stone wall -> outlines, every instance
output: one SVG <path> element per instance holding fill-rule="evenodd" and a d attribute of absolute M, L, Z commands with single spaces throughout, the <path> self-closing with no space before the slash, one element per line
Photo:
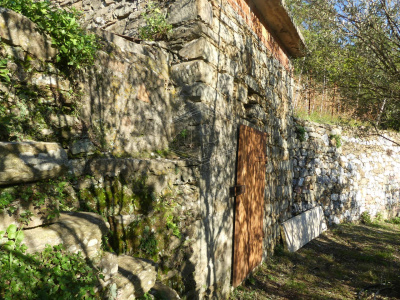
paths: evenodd
<path fill-rule="evenodd" d="M 181 121 L 192 118 L 190 130 L 198 134 L 199 152 L 194 158 L 200 159 L 200 190 L 201 220 L 199 224 L 201 235 L 196 244 L 198 250 L 193 259 L 198 295 L 202 298 L 222 297 L 231 291 L 231 279 L 234 212 L 234 198 L 229 196 L 229 188 L 235 185 L 237 134 L 239 124 L 245 124 L 268 133 L 267 154 L 269 161 L 267 167 L 265 203 L 265 224 L 264 257 L 271 255 L 279 233 L 279 222 L 291 216 L 292 185 L 291 187 L 292 168 L 289 158 L 289 147 L 288 138 L 293 135 L 290 116 L 291 112 L 291 77 L 285 68 L 266 47 L 238 13 L 228 3 L 217 1 L 206 2 L 200 1 L 199 9 L 193 13 L 193 19 L 190 24 L 185 18 L 180 26 L 175 27 L 170 38 L 170 45 L 185 61 L 174 64 L 171 69 L 171 76 L 178 85 L 177 92 L 187 105 L 182 110 Z M 171 16 L 177 19 L 179 15 L 178 10 L 184 6 L 177 2 L 171 5 Z"/>
<path fill-rule="evenodd" d="M 389 140 L 398 141 L 400 137 L 398 133 L 382 132 L 383 136 L 376 136 L 373 131 L 365 132 L 349 128 L 343 128 L 335 126 L 323 125 L 305 121 L 297 121 L 297 125 L 305 129 L 304 141 L 296 140 L 296 146 L 293 152 L 294 180 L 293 179 L 294 195 L 293 213 L 297 214 L 319 205 L 323 208 L 326 217 L 330 225 L 348 221 L 358 221 L 363 212 L 368 212 L 373 218 L 379 213 L 386 218 L 395 217 L 400 211 L 400 177 L 398 172 L 400 165 L 400 148 Z M 342 146 L 338 147 L 334 136 L 340 137 Z"/>
<path fill-rule="evenodd" d="M 25 35 L 11 35 L 3 31 L 2 58 L 8 57 L 13 86 L 2 82 L 0 86 L 1 103 L 6 111 L 1 110 L 0 138 L 9 143 L 1 144 L 0 175 L 7 179 L 0 193 L 12 195 L 22 208 L 13 215 L 15 225 L 20 223 L 21 214 L 32 204 L 23 201 L 36 199 L 25 191 L 38 191 L 48 196 L 46 206 L 64 195 L 67 209 L 96 212 L 110 225 L 109 243 L 116 252 L 150 258 L 157 262 L 159 279 L 190 299 L 225 298 L 231 292 L 231 280 L 235 199 L 229 195 L 229 188 L 235 185 L 238 130 L 240 124 L 245 124 L 268 134 L 264 208 L 264 260 L 271 255 L 280 238 L 280 224 L 306 210 L 321 205 L 330 224 L 358 218 L 363 211 L 397 213 L 399 201 L 399 150 L 380 139 L 352 138 L 353 132 L 346 133 L 340 128 L 301 122 L 293 123 L 291 66 L 286 52 L 276 40 L 272 51 L 260 34 L 274 40 L 275 35 L 263 31 L 268 29 L 253 10 L 244 15 L 235 4 L 245 5 L 239 1 L 178 0 L 164 3 L 163 9 L 173 27 L 165 41 L 134 43 L 145 2 L 123 1 L 73 1 L 58 2 L 61 7 L 75 6 L 85 11 L 85 24 L 103 38 L 95 65 L 70 74 L 58 69 L 51 58 L 42 57 L 26 45 Z M 51 149 L 61 149 L 56 157 L 46 154 L 41 143 L 20 143 L 21 140 L 53 142 Z M 15 163 L 23 170 L 28 170 L 21 181 L 15 173 Z M 49 47 L 48 37 L 42 36 L 36 48 Z M 337 148 L 332 137 L 341 135 L 344 145 Z M 42 211 L 38 208 L 35 226 L 41 226 Z M 46 190 L 52 183 L 42 181 L 51 177 L 58 189 Z M 6 27 L 19 23 L 10 20 L 8 15 L 4 22 Z M 56 172 L 42 172 L 47 162 Z M 156 252 L 146 247 L 157 240 Z M 303 127 L 305 141 L 300 141 Z M 18 179 L 8 181 L 8 175 Z M 32 23 L 29 27 L 37 34 Z"/>
<path fill-rule="evenodd" d="M 59 68 L 53 59 L 56 52 L 50 45 L 49 37 L 40 33 L 31 21 L 11 11 L 2 9 L 0 19 L 5 30 L 0 31 L 2 42 L 0 51 L 1 59 L 7 60 L 7 68 L 10 72 L 10 82 L 0 81 L 0 196 L 1 200 L 0 225 L 2 230 L 12 223 L 29 231 L 27 242 L 31 251 L 40 250 L 43 245 L 33 237 L 40 232 L 41 239 L 51 244 L 65 243 L 69 250 L 81 244 L 90 247 L 90 258 L 108 257 L 106 250 L 152 259 L 157 267 L 158 278 L 182 294 L 195 290 L 192 265 L 190 259 L 193 254 L 193 244 L 199 234 L 196 222 L 199 218 L 199 176 L 198 167 L 185 161 L 167 148 L 176 136 L 173 119 L 180 106 L 170 81 L 169 76 L 172 54 L 165 49 L 165 43 L 134 44 L 109 32 L 98 32 L 103 37 L 94 66 L 71 72 Z M 95 241 L 83 226 L 69 228 L 70 235 L 58 228 L 72 222 L 63 214 L 57 220 L 58 210 L 91 212 L 112 230 L 93 230 L 97 233 Z M 133 276 L 128 269 L 128 274 L 114 274 L 117 288 L 122 290 L 127 281 L 119 286 L 119 277 Z M 155 272 L 152 271 L 152 285 L 146 284 L 146 292 L 155 284 Z M 41 36 L 30 44 L 28 36 Z M 41 226 L 54 223 L 45 230 Z M 113 285 L 109 280 L 101 286 Z M 118 269 L 119 262 L 112 265 Z M 42 56 L 48 52 L 53 56 Z M 181 145 L 186 141 L 182 136 Z"/>
<path fill-rule="evenodd" d="M 168 13 L 168 21 L 174 26 L 166 41 L 133 43 L 115 34 L 129 35 L 127 31 L 112 30 L 112 25 L 106 27 L 107 31 L 95 27 L 97 15 L 105 9 L 111 9 L 116 26 L 123 22 L 134 25 L 127 14 L 115 16 L 117 7 L 132 7 L 132 2 L 66 1 L 63 5 L 81 5 L 86 12 L 87 24 L 104 38 L 94 66 L 68 76 L 58 70 L 54 64 L 37 59 L 16 44 L 4 44 L 5 52 L 20 55 L 9 63 L 14 67 L 13 80 L 21 82 L 28 91 L 33 87 L 41 92 L 26 105 L 41 105 L 45 108 L 33 116 L 28 108 L 24 121 L 28 126 L 22 130 L 10 126 L 16 133 L 6 135 L 2 138 L 9 141 L 24 138 L 61 143 L 69 158 L 70 172 L 79 179 L 73 182 L 71 193 L 75 193 L 77 209 L 95 211 L 103 215 L 110 224 L 113 234 L 110 238 L 118 251 L 133 254 L 138 248 L 137 236 L 148 237 L 154 233 L 142 230 L 166 226 L 156 220 L 167 221 L 170 212 L 182 235 L 175 243 L 170 229 L 156 234 L 158 239 L 170 238 L 158 257 L 163 280 L 190 298 L 207 298 L 224 297 L 231 292 L 231 280 L 234 210 L 234 199 L 229 194 L 229 188 L 235 185 L 237 134 L 239 124 L 244 124 L 268 133 L 267 152 L 269 159 L 266 170 L 264 258 L 271 255 L 279 233 L 279 223 L 291 216 L 292 196 L 291 178 L 293 170 L 289 160 L 290 138 L 294 133 L 291 123 L 291 84 L 290 63 L 283 65 L 259 38 L 252 28 L 230 4 L 218 1 L 179 0 L 168 4 L 165 8 Z M 8 109 L 24 110 L 25 103 L 19 94 L 6 104 Z M 175 204 L 167 213 L 160 208 L 157 201 Z M 150 208 L 159 209 L 157 214 L 145 210 L 147 201 L 151 203 Z M 14 93 L 6 85 L 2 93 Z M 143 228 L 136 228 L 139 220 Z"/>

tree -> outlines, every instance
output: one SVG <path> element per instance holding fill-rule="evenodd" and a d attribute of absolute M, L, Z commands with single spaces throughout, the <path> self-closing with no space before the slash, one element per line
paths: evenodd
<path fill-rule="evenodd" d="M 346 101 L 345 105 L 352 108 L 358 118 L 367 120 L 381 128 L 391 128 L 400 130 L 400 5 L 398 0 L 287 0 L 288 7 L 297 22 L 302 28 L 307 47 L 307 57 L 303 60 L 297 60 L 296 69 L 299 73 L 312 74 L 314 80 L 326 83 L 332 87 L 337 87 Z"/>

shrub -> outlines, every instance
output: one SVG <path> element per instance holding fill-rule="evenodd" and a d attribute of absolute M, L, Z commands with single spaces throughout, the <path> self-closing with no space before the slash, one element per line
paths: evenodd
<path fill-rule="evenodd" d="M 372 220 L 371 216 L 369 212 L 363 212 L 361 215 L 361 222 L 364 224 L 368 225 L 372 224 Z"/>
<path fill-rule="evenodd" d="M 153 40 L 158 39 L 170 32 L 172 28 L 172 25 L 168 24 L 165 16 L 162 12 L 158 5 L 153 2 L 149 2 L 147 6 L 147 11 L 141 14 L 147 24 L 139 29 L 139 35 L 141 39 L 148 40 Z"/>
<path fill-rule="evenodd" d="M 57 62 L 62 66 L 78 68 L 82 66 L 93 64 L 96 51 L 99 47 L 95 34 L 87 34 L 78 23 L 79 13 L 75 10 L 68 11 L 60 9 L 55 9 L 48 0 L 40 2 L 32 0 L 0 0 L 0 6 L 13 10 L 27 17 L 33 22 L 44 32 L 50 35 L 53 44 L 59 51 L 57 58 Z"/>

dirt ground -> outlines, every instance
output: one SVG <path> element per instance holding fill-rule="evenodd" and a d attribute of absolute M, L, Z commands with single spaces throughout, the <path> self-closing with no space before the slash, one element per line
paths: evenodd
<path fill-rule="evenodd" d="M 343 224 L 329 230 L 316 239 L 306 245 L 295 253 L 289 253 L 279 246 L 274 256 L 269 259 L 260 267 L 240 286 L 234 290 L 230 299 L 249 299 L 253 300 L 262 299 L 400 299 L 400 225 L 382 221 L 368 224 Z"/>

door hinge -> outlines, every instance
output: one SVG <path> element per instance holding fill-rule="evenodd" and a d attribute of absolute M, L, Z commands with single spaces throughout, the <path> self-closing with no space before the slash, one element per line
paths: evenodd
<path fill-rule="evenodd" d="M 244 185 L 237 185 L 235 186 L 230 188 L 230 197 L 235 197 L 245 193 L 246 189 L 246 186 Z"/>

